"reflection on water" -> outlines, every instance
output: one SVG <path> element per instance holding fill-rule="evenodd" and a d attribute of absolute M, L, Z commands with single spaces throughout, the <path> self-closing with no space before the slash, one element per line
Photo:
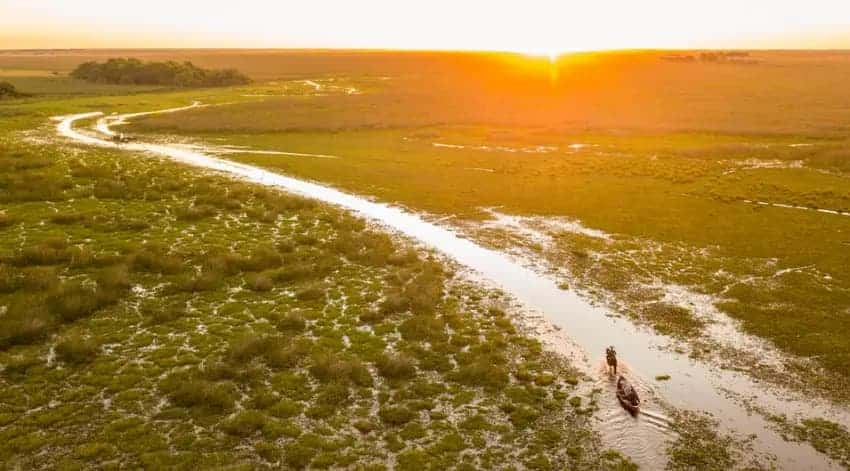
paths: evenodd
<path fill-rule="evenodd" d="M 669 340 L 624 319 L 611 316 L 607 310 L 591 304 L 574 292 L 560 289 L 555 280 L 526 268 L 503 253 L 487 249 L 444 227 L 436 225 L 400 208 L 374 202 L 327 187 L 211 156 L 200 151 L 161 144 L 130 143 L 118 145 L 103 138 L 73 129 L 73 123 L 79 119 L 97 117 L 98 112 L 60 118 L 57 130 L 61 135 L 86 144 L 151 153 L 192 165 L 229 174 L 248 181 L 303 195 L 345 208 L 435 249 L 474 272 L 478 278 L 507 292 L 529 309 L 544 314 L 548 320 L 568 333 L 571 340 L 584 352 L 600 358 L 607 344 L 615 345 L 627 368 L 626 372 L 644 399 L 644 412 L 634 418 L 621 407 L 615 396 L 614 385 L 603 371 L 601 375 L 593 373 L 594 366 L 584 365 L 597 380 L 597 387 L 601 389 L 599 430 L 609 445 L 619 448 L 648 469 L 663 469 L 665 442 L 670 436 L 667 420 L 661 410 L 662 402 L 677 408 L 707 411 L 719 420 L 723 429 L 745 435 L 754 434 L 754 450 L 776 456 L 778 465 L 786 469 L 838 469 L 837 465 L 807 444 L 786 442 L 763 417 L 751 413 L 732 396 L 757 397 L 761 406 L 777 412 L 825 417 L 850 425 L 850 414 L 847 410 L 817 403 L 805 398 L 786 400 L 791 395 L 767 392 L 751 379 L 737 372 L 720 370 L 668 349 Z M 647 379 L 660 374 L 671 375 L 671 380 L 651 386 Z M 127 118 L 119 116 L 114 122 Z"/>

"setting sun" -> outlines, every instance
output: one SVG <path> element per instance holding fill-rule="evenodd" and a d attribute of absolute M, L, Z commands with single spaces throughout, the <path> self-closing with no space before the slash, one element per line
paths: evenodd
<path fill-rule="evenodd" d="M 555 63 L 557 60 L 565 51 L 559 51 L 554 49 L 548 48 L 541 48 L 539 49 L 534 49 L 518 51 L 532 58 L 544 58 L 548 59 L 550 63 Z"/>

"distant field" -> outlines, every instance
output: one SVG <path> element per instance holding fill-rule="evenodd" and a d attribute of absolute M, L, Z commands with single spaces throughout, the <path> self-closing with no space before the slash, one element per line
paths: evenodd
<path fill-rule="evenodd" d="M 844 84 L 850 81 L 850 52 L 752 52 L 745 61 L 685 62 L 669 60 L 670 52 L 627 52 L 565 55 L 554 64 L 545 59 L 513 54 L 341 51 L 322 53 L 300 51 L 158 51 L 133 51 L 132 56 L 147 60 L 190 60 L 203 67 L 235 67 L 258 80 L 329 77 L 383 78 L 385 93 L 341 102 L 331 97 L 315 103 L 334 113 L 326 116 L 311 114 L 317 120 L 283 117 L 293 104 L 287 99 L 232 111 L 249 115 L 260 113 L 279 116 L 269 122 L 252 120 L 250 126 L 243 120 L 206 124 L 229 128 L 271 130 L 295 127 L 419 126 L 425 124 L 468 123 L 515 126 L 524 125 L 572 129 L 705 130 L 738 133 L 788 133 L 833 136 L 846 134 L 850 125 L 850 100 Z M 127 51 L 8 51 L 0 53 L 0 69 L 27 69 L 67 72 L 81 62 L 131 54 Z"/>
<path fill-rule="evenodd" d="M 46 96 L 91 95 L 120 95 L 151 91 L 164 88 L 155 86 L 119 85 L 92 83 L 61 76 L 48 76 L 14 75 L 4 76 L 0 73 L 0 78 L 13 84 L 21 92 L 33 95 Z"/>
<path fill-rule="evenodd" d="M 4 69 L 0 68 L 0 78 L 19 77 L 36 77 L 59 76 L 60 74 L 41 69 L 42 70 L 37 69 L 33 70 L 25 69 Z"/>

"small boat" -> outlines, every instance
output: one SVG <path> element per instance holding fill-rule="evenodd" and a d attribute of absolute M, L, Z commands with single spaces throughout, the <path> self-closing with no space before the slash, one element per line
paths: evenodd
<path fill-rule="evenodd" d="M 112 135 L 111 139 L 113 142 L 118 144 L 131 142 L 135 140 L 135 138 L 130 136 L 127 136 L 122 133 Z"/>
<path fill-rule="evenodd" d="M 624 376 L 620 376 L 617 381 L 617 397 L 622 406 L 633 415 L 635 415 L 639 412 L 640 400 L 635 389 Z"/>

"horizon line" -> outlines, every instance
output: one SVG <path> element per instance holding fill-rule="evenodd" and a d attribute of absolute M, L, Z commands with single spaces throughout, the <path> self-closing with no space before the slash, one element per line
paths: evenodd
<path fill-rule="evenodd" d="M 508 54 L 541 55 L 546 54 L 529 51 L 502 49 L 446 48 L 374 48 L 352 47 L 220 47 L 213 46 L 207 47 L 84 47 L 38 48 L 16 47 L 8 48 L 0 46 L 0 53 L 13 52 L 60 51 L 70 52 L 81 51 L 268 51 L 291 52 L 346 52 L 379 53 L 393 52 L 400 53 L 408 52 L 415 53 L 485 53 Z M 758 47 L 739 47 L 708 47 L 686 48 L 647 47 L 625 48 L 587 49 L 567 50 L 555 53 L 559 56 L 564 56 L 573 54 L 596 53 L 681 52 L 704 51 L 748 51 L 771 52 L 850 52 L 850 47 L 784 47 L 780 48 Z"/>

